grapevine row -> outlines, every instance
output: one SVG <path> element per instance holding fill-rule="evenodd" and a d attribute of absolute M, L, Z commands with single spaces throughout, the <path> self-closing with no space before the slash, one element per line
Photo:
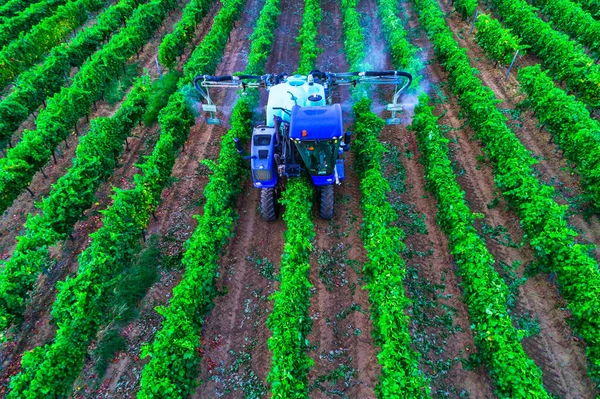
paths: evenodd
<path fill-rule="evenodd" d="M 394 0 L 378 0 L 378 15 L 382 22 L 382 26 L 390 55 L 392 64 L 397 68 L 401 68 L 412 74 L 413 78 L 412 88 L 418 87 L 421 77 L 422 63 L 417 55 L 419 49 L 411 44 L 407 39 L 407 33 L 403 26 L 402 20 L 397 16 L 398 10 L 397 2 Z"/>
<path fill-rule="evenodd" d="M 60 177 L 48 195 L 38 206 L 41 212 L 35 215 L 29 214 L 25 224 L 25 233 L 17 238 L 18 242 L 11 259 L 7 261 L 0 273 L 0 330 L 4 330 L 18 318 L 22 316 L 26 303 L 27 293 L 33 289 L 39 274 L 50 260 L 48 247 L 68 237 L 77 221 L 82 217 L 84 211 L 92 205 L 95 198 L 94 194 L 99 185 L 111 175 L 123 150 L 123 142 L 145 112 L 149 95 L 149 78 L 141 78 L 137 82 L 125 101 L 112 118 L 97 118 L 91 122 L 88 134 L 82 138 L 77 148 L 73 164 L 66 174 Z"/>
<path fill-rule="evenodd" d="M 271 297 L 275 303 L 266 324 L 272 332 L 272 336 L 268 339 L 268 346 L 273 354 L 271 369 L 266 379 L 271 383 L 271 392 L 273 398 L 307 398 L 309 390 L 308 375 L 314 361 L 306 354 L 308 343 L 307 337 L 312 325 L 308 312 L 310 304 L 310 292 L 312 285 L 309 280 L 310 262 L 309 258 L 312 251 L 312 241 L 315 235 L 312 220 L 312 188 L 305 177 L 289 180 L 281 202 L 286 208 L 283 216 L 287 229 L 284 235 L 284 244 L 280 272 L 281 283 L 278 290 Z"/>
<path fill-rule="evenodd" d="M 538 65 L 520 69 L 518 76 L 522 89 L 528 96 L 528 103 L 533 109 L 537 115 L 540 123 L 548 129 L 568 160 L 574 163 L 577 167 L 578 174 L 582 177 L 581 185 L 588 194 L 596 207 L 600 208 L 600 123 L 591 117 L 589 112 L 583 103 L 568 95 L 561 89 L 556 87 L 545 71 L 543 73 Z"/>
<path fill-rule="evenodd" d="M 361 234 L 368 257 L 363 269 L 367 279 L 366 288 L 369 294 L 371 316 L 374 327 L 373 336 L 375 342 L 381 349 L 377 357 L 382 369 L 379 382 L 375 389 L 378 398 L 428 398 L 431 394 L 428 381 L 419 369 L 419 355 L 411 346 L 410 317 L 405 314 L 412 302 L 405 296 L 403 281 L 406 275 L 406 265 L 400 255 L 404 249 L 404 232 L 396 225 L 397 215 L 386 195 L 391 189 L 383 174 L 381 163 L 385 148 L 378 140 L 379 132 L 386 123 L 370 110 L 370 100 L 364 97 L 353 106 L 356 117 L 354 148 L 356 153 L 356 169 L 361 181 L 361 208 L 363 212 L 363 221 Z"/>
<path fill-rule="evenodd" d="M 312 285 L 309 280 L 310 262 L 310 255 L 312 251 L 312 241 L 315 235 L 311 212 L 313 190 L 307 179 L 303 177 L 289 180 L 286 189 L 280 201 L 286 208 L 283 218 L 287 229 L 284 235 L 284 246 L 281 260 L 279 289 L 271 298 L 274 302 L 272 311 L 267 321 L 268 328 L 272 331 L 272 335 L 268 340 L 268 346 L 272 354 L 272 365 L 266 380 L 271 383 L 272 397 L 291 398 L 307 398 L 309 393 L 308 374 L 314 363 L 306 353 L 308 345 L 307 337 L 312 327 L 312 322 L 308 314 Z M 307 74 L 311 71 L 321 50 L 317 45 L 318 26 L 321 19 L 321 12 L 318 0 L 306 0 L 304 10 L 302 23 L 297 40 L 301 45 L 299 67 L 298 73 Z"/>
<path fill-rule="evenodd" d="M 7 142 L 23 121 L 44 102 L 46 98 L 58 92 L 67 81 L 67 77 L 72 67 L 80 67 L 86 59 L 93 54 L 101 43 L 108 39 L 133 13 L 142 0 L 122 0 L 116 5 L 112 6 L 97 17 L 96 24 L 86 28 L 77 34 L 75 38 L 69 43 L 54 47 L 42 63 L 21 74 L 12 92 L 5 98 L 0 101 L 0 142 Z"/>
<path fill-rule="evenodd" d="M 492 0 L 491 2 L 508 27 L 521 37 L 526 44 L 542 59 L 544 64 L 554 75 L 555 79 L 566 82 L 567 88 L 575 92 L 580 99 L 589 106 L 600 107 L 600 66 L 595 64 L 593 60 L 585 54 L 584 48 L 570 41 L 568 36 L 551 28 L 549 24 L 540 19 L 536 12 L 536 8 L 530 5 L 524 0 Z"/>
<path fill-rule="evenodd" d="M 140 248 L 140 238 L 150 218 L 150 214 L 159 203 L 161 192 L 167 183 L 178 152 L 186 139 L 186 135 L 176 137 L 168 133 L 161 135 L 151 155 L 140 166 L 141 172 L 133 177 L 135 188 L 128 190 L 115 189 L 112 206 L 103 212 L 103 226 L 91 236 L 90 246 L 79 255 L 79 266 L 77 275 L 59 283 L 56 299 L 52 307 L 52 317 L 58 326 L 54 341 L 42 347 L 37 347 L 22 356 L 22 372 L 12 379 L 10 385 L 12 389 L 7 398 L 61 398 L 69 395 L 74 381 L 81 371 L 88 346 L 95 337 L 104 320 L 105 311 L 111 304 L 112 287 L 125 267 L 130 264 Z M 193 124 L 193 118 L 183 105 L 178 111 L 180 123 Z"/>
<path fill-rule="evenodd" d="M 517 51 L 519 51 L 521 56 L 525 55 L 525 48 L 528 46 L 523 46 L 519 37 L 514 35 L 511 31 L 502 27 L 499 21 L 485 14 L 480 14 L 475 25 L 477 31 L 475 35 L 475 39 L 478 44 L 483 50 L 489 58 L 503 65 L 509 65 L 512 61 Z"/>
<path fill-rule="evenodd" d="M 0 25 L 4 24 L 6 21 L 31 5 L 31 4 L 36 2 L 36 0 L 0 0 Z"/>
<path fill-rule="evenodd" d="M 213 2 L 212 0 L 191 0 L 184 9 L 182 16 L 175 26 L 172 32 L 166 35 L 160 45 L 158 53 L 158 57 L 161 63 L 170 69 L 174 68 L 178 57 L 182 55 L 187 45 L 193 40 L 196 27 L 208 12 Z"/>
<path fill-rule="evenodd" d="M 599 20 L 600 20 L 600 0 L 574 0 L 572 1 L 578 4 L 582 7 L 582 8 L 590 13 L 594 19 Z"/>
<path fill-rule="evenodd" d="M 142 357 L 150 356 L 151 360 L 142 370 L 141 387 L 138 398 L 180 398 L 188 396 L 194 389 L 200 359 L 198 355 L 200 330 L 203 324 L 203 316 L 213 307 L 213 300 L 217 293 L 214 284 L 222 249 L 229 240 L 236 216 L 234 206 L 242 187 L 242 181 L 246 170 L 244 162 L 235 149 L 233 138 L 238 138 L 244 143 L 251 136 L 251 122 L 252 110 L 258 102 L 258 96 L 250 94 L 239 99 L 232 111 L 231 128 L 223 138 L 218 163 L 206 162 L 213 172 L 204 191 L 206 200 L 203 215 L 198 218 L 198 225 L 187 243 L 182 262 L 185 272 L 180 283 L 175 287 L 168 307 L 161 307 L 156 309 L 164 318 L 161 328 L 157 333 L 154 342 L 142 347 Z M 243 6 L 243 1 L 232 1 L 225 3 L 215 20 L 210 34 L 215 39 L 203 41 L 208 45 L 200 52 L 194 53 L 187 65 L 189 80 L 197 74 L 213 74 L 224 50 L 230 32 Z M 268 0 L 262 10 L 256 27 L 250 38 L 252 43 L 249 55 L 249 62 L 246 73 L 261 73 L 264 69 L 267 56 L 272 46 L 274 26 L 279 12 L 276 0 Z M 214 43 L 220 43 L 220 52 L 218 58 L 211 52 L 217 47 Z"/>
<path fill-rule="evenodd" d="M 13 39 L 17 38 L 21 33 L 29 31 L 33 26 L 37 25 L 40 21 L 53 14 L 57 7 L 66 3 L 68 0 L 41 0 L 41 1 L 33 4 L 9 19 L 4 21 L 0 26 L 0 48 L 5 46 L 10 43 Z"/>
<path fill-rule="evenodd" d="M 364 39 L 363 29 L 360 23 L 360 14 L 356 9 L 359 0 L 342 0 L 341 4 L 343 33 L 344 41 L 344 51 L 346 55 L 346 60 L 350 66 L 350 70 L 356 71 L 360 69 L 365 58 Z"/>
<path fill-rule="evenodd" d="M 542 372 L 526 354 L 521 344 L 523 333 L 514 327 L 507 309 L 508 287 L 494 268 L 494 258 L 489 252 L 474 226 L 474 220 L 478 217 L 472 213 L 465 203 L 464 192 L 456 181 L 449 156 L 448 139 L 443 136 L 438 125 L 438 118 L 432 114 L 433 107 L 428 106 L 429 98 L 424 94 L 419 97 L 419 104 L 415 109 L 415 116 L 409 130 L 415 131 L 425 169 L 425 175 L 430 187 L 438 201 L 438 223 L 448 237 L 450 249 L 457 265 L 457 270 L 462 278 L 462 286 L 475 341 L 495 383 L 501 397 L 514 398 L 551 398 L 543 387 Z"/>
<path fill-rule="evenodd" d="M 89 18 L 89 12 L 98 11 L 104 4 L 106 0 L 76 0 L 59 7 L 53 15 L 45 19 L 27 32 L 0 50 L 0 87 L 4 87 L 17 75 L 43 59 L 45 54 L 53 47 L 60 43 L 70 32 L 83 24 Z"/>
<path fill-rule="evenodd" d="M 444 15 L 434 0 L 414 0 L 421 10 L 421 21 L 433 43 L 437 54 L 448 71 L 450 86 L 476 135 L 484 144 L 484 149 L 494 168 L 496 185 L 521 219 L 521 225 L 538 259 L 552 271 L 556 271 L 558 284 L 572 314 L 572 325 L 587 343 L 587 354 L 590 361 L 590 374 L 597 379 L 600 371 L 600 275 L 596 261 L 587 254 L 587 246 L 575 243 L 574 237 L 578 234 L 568 227 L 565 217 L 566 206 L 558 204 L 553 198 L 554 189 L 550 186 L 541 184 L 533 173 L 532 166 L 536 163 L 531 154 L 519 141 L 515 134 L 507 126 L 506 118 L 496 107 L 497 100 L 491 90 L 483 85 L 477 77 L 477 71 L 470 67 L 467 55 L 457 44 L 444 21 Z"/>
<path fill-rule="evenodd" d="M 550 18 L 551 24 L 556 28 L 566 33 L 572 38 L 588 48 L 595 56 L 600 56 L 600 22 L 593 19 L 591 15 L 585 11 L 577 4 L 569 0 L 534 0 L 534 4 L 541 6 L 542 13 Z"/>
<path fill-rule="evenodd" d="M 80 117 L 89 113 L 94 102 L 102 97 L 106 83 L 117 77 L 127 61 L 133 55 L 149 40 L 165 18 L 167 13 L 176 6 L 176 0 L 153 0 L 137 8 L 126 27 L 117 34 L 99 51 L 94 54 L 89 61 L 83 64 L 70 87 L 64 88 L 48 101 L 47 107 L 41 111 L 36 121 L 37 129 L 33 131 L 27 130 L 23 133 L 22 141 L 8 152 L 5 158 L 0 159 L 0 211 L 4 211 L 14 200 L 23 189 L 29 185 L 34 174 L 48 162 L 59 142 L 67 138 Z"/>
<path fill-rule="evenodd" d="M 410 318 L 404 314 L 411 302 L 405 295 L 402 283 L 406 273 L 405 264 L 399 254 L 404 246 L 402 241 L 403 233 L 399 228 L 392 225 L 398 217 L 388 201 L 386 193 L 391 189 L 381 170 L 381 160 L 384 150 L 378 139 L 379 132 L 383 126 L 383 121 L 370 111 L 370 102 L 363 91 L 356 91 L 353 96 L 357 101 L 353 108 L 356 115 L 356 127 L 357 171 L 361 180 L 363 223 L 362 237 L 367 254 L 367 262 L 364 267 L 364 273 L 369 278 L 366 288 L 369 293 L 370 310 L 374 328 L 373 334 L 375 342 L 380 348 L 378 359 L 382 369 L 375 391 L 378 398 L 423 398 L 431 396 L 428 382 L 419 369 L 419 354 L 412 349 L 409 330 Z M 383 25 L 393 60 L 420 69 L 420 62 L 412 61 L 417 51 L 407 40 L 400 20 L 395 15 L 393 2 L 382 0 L 379 5 L 379 14 L 384 16 Z M 352 71 L 360 69 L 365 54 L 363 29 L 360 24 L 360 17 L 356 9 L 357 1 L 342 2 L 346 58 Z"/>
<path fill-rule="evenodd" d="M 322 17 L 322 11 L 318 0 L 305 0 L 304 5 L 304 10 L 302 24 L 300 28 L 299 35 L 296 39 L 299 44 L 300 42 L 300 59 L 297 73 L 306 75 L 313 69 L 318 56 L 323 50 L 317 46 L 318 27 Z"/>

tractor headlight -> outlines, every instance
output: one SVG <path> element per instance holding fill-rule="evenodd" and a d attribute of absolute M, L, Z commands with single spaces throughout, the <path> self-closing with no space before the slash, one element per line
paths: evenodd
<path fill-rule="evenodd" d="M 269 170 L 254 170 L 254 178 L 255 180 L 266 181 L 271 180 L 271 171 Z"/>

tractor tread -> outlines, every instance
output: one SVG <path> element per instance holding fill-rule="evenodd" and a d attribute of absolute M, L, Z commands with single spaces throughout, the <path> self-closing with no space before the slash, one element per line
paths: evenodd
<path fill-rule="evenodd" d="M 327 220 L 331 220 L 333 218 L 334 208 L 334 185 L 327 185 L 329 186 L 324 186 L 320 188 L 320 217 Z"/>
<path fill-rule="evenodd" d="M 274 188 L 262 188 L 261 193 L 260 206 L 262 215 L 264 220 L 268 221 L 272 221 L 276 219 L 276 197 Z"/>

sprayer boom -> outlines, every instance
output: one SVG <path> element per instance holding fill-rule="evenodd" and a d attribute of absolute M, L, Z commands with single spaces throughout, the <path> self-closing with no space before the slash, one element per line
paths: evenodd
<path fill-rule="evenodd" d="M 240 89 L 244 95 L 248 89 L 264 89 L 268 91 L 276 85 L 287 82 L 293 85 L 301 85 L 306 83 L 311 86 L 315 84 L 323 86 L 328 104 L 331 104 L 331 89 L 337 86 L 350 86 L 354 87 L 365 84 L 374 85 L 395 85 L 395 92 L 392 103 L 387 105 L 386 109 L 392 111 L 392 117 L 386 121 L 390 124 L 399 124 L 399 119 L 394 114 L 402 108 L 398 101 L 400 93 L 412 84 L 412 75 L 406 72 L 393 70 L 379 71 L 347 72 L 340 73 L 330 72 L 322 72 L 318 70 L 314 70 L 307 75 L 295 75 L 289 76 L 285 73 L 278 74 L 252 75 L 230 75 L 222 76 L 200 75 L 194 79 L 194 85 L 205 101 L 202 105 L 202 109 L 210 114 L 206 122 L 210 124 L 220 124 L 220 120 L 215 117 L 217 106 L 212 102 L 209 92 L 209 88 L 227 88 Z"/>

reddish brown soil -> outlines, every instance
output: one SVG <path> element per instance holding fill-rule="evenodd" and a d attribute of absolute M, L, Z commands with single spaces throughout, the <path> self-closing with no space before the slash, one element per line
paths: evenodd
<path fill-rule="evenodd" d="M 203 159 L 218 159 L 220 138 L 226 131 L 226 126 L 207 125 L 202 118 L 198 118 L 191 130 L 183 152 L 177 160 L 172 174 L 177 180 L 172 186 L 164 190 L 161 203 L 156 212 L 157 220 L 151 220 L 146 235 L 157 235 L 165 238 L 160 245 L 168 255 L 175 255 L 182 252 L 184 243 L 192 233 L 197 223 L 192 215 L 201 213 L 203 200 L 202 193 L 208 179 L 207 170 L 198 163 Z M 172 290 L 181 278 L 181 270 L 172 270 L 161 274 L 160 280 L 152 287 L 150 292 L 143 301 L 141 317 L 125 329 L 128 346 L 127 351 L 118 354 L 113 365 L 108 370 L 98 391 L 113 397 L 127 398 L 132 397 L 139 387 L 139 379 L 145 362 L 139 358 L 140 346 L 146 342 L 151 342 L 163 319 L 153 310 L 155 306 L 166 305 Z M 249 47 L 248 38 L 254 27 L 262 1 L 249 1 L 248 10 L 237 24 L 228 43 L 224 57 L 216 71 L 217 74 L 230 74 L 245 68 L 247 51 Z M 226 106 L 219 109 L 230 109 L 226 104 L 234 104 L 237 94 L 233 91 L 224 91 L 213 94 L 213 101 Z M 214 16 L 214 12 L 205 18 L 202 28 L 197 31 L 197 37 L 206 34 Z M 87 374 L 86 378 L 94 380 L 91 362 L 86 368 Z M 226 123 L 230 115 L 227 113 L 219 117 Z M 182 62 L 187 59 L 188 51 Z"/>
<path fill-rule="evenodd" d="M 118 168 L 108 181 L 102 184 L 97 192 L 97 201 L 92 208 L 86 211 L 87 218 L 77 223 L 72 234 L 73 238 L 52 248 L 51 252 L 56 261 L 56 266 L 49 275 L 42 275 L 35 295 L 25 314 L 25 321 L 19 334 L 15 338 L 17 344 L 3 347 L 1 357 L 7 364 L 12 361 L 18 361 L 21 352 L 43 344 L 52 339 L 56 327 L 50 323 L 49 314 L 56 292 L 55 283 L 77 270 L 77 257 L 90 242 L 89 234 L 100 227 L 102 220 L 98 211 L 110 205 L 113 185 L 122 188 L 131 188 L 130 179 L 139 170 L 132 165 L 140 161 L 140 157 L 150 153 L 157 138 L 157 125 L 149 127 L 135 127 L 129 139 L 129 150 L 125 151 Z M 34 210 L 34 201 L 38 201 L 49 192 L 51 186 L 72 164 L 78 137 L 74 134 L 69 140 L 69 148 L 62 146 L 61 150 L 62 156 L 57 158 L 57 164 L 50 163 L 45 167 L 46 179 L 39 173 L 34 176 L 31 187 L 36 196 L 33 200 L 27 192 L 21 195 L 2 216 L 0 222 L 7 234 L 3 235 L 1 245 L 10 246 L 6 251 L 7 256 L 11 253 L 16 243 L 15 237 L 21 230 L 27 214 Z M 154 36 L 137 56 L 132 57 L 131 62 L 139 62 L 140 69 L 147 68 L 152 77 L 158 77 L 154 60 L 157 55 L 159 45 L 165 34 L 171 31 L 181 16 L 181 9 L 170 14 Z M 90 120 L 98 116 L 110 116 L 119 106 L 112 107 L 104 102 L 98 102 L 97 109 L 90 115 Z M 84 117 L 79 124 L 79 131 L 83 134 L 87 131 L 89 124 Z M 11 366 L 8 370 L 12 373 L 18 369 Z M 0 376 L 4 382 L 7 376 L 3 372 Z"/>
<path fill-rule="evenodd" d="M 265 324 L 274 304 L 268 298 L 278 288 L 274 276 L 278 274 L 281 254 L 283 250 L 283 233 L 286 224 L 280 219 L 269 223 L 262 219 L 258 210 L 260 190 L 254 188 L 249 175 L 244 184 L 244 190 L 238 202 L 237 209 L 240 215 L 235 235 L 220 263 L 221 271 L 216 285 L 227 293 L 215 299 L 215 307 L 206 318 L 202 333 L 202 339 L 205 344 L 201 372 L 199 376 L 200 385 L 192 397 L 196 398 L 219 397 L 244 397 L 251 393 L 262 396 L 268 392 L 267 376 L 271 363 L 271 353 L 268 349 L 267 340 L 272 334 Z M 298 45 L 290 40 L 275 40 L 265 71 L 269 73 L 294 72 L 298 63 Z M 275 34 L 275 38 L 296 37 L 300 26 L 303 7 L 303 2 L 296 0 L 282 0 L 279 5 L 281 12 Z M 252 2 L 252 13 L 256 18 L 264 2 Z M 262 113 L 256 116 L 262 124 L 264 117 Z M 265 92 L 261 97 L 266 100 Z M 242 65 L 236 70 L 243 70 Z"/>
<path fill-rule="evenodd" d="M 373 343 L 368 298 L 361 271 L 367 256 L 358 233 L 361 219 L 359 180 L 352 167 L 354 156 L 351 152 L 346 159 L 346 181 L 336 188 L 336 212 L 332 222 L 321 220 L 313 208 L 316 237 L 311 262 L 312 291 L 310 313 L 313 322 L 309 354 L 315 363 L 309 375 L 310 398 L 373 398 L 380 370 L 376 356 L 378 350 Z M 215 307 L 207 317 L 201 335 L 204 353 L 198 387 L 193 398 L 244 397 L 252 393 L 267 398 L 271 353 L 266 345 L 270 332 L 265 323 L 273 307 L 269 297 L 276 289 L 285 225 L 281 219 L 268 223 L 261 219 L 258 210 L 259 192 L 247 178 L 236 208 L 240 215 L 234 236 L 220 263 L 221 268 L 217 284 L 224 295 L 215 298 Z M 445 286 L 443 298 L 434 298 L 439 310 L 425 309 L 425 319 L 435 320 L 442 305 L 453 309 L 450 323 L 463 329 L 450 334 L 437 324 L 413 320 L 411 333 L 419 340 L 444 336 L 443 352 L 426 351 L 420 368 L 431 377 L 435 398 L 445 391 L 453 398 L 466 391 L 473 398 L 495 398 L 492 383 L 484 367 L 469 370 L 459 361 L 453 361 L 443 377 L 432 363 L 467 357 L 476 351 L 447 239 L 435 221 L 437 203 L 431 193 L 427 192 L 414 134 L 406 130 L 412 111 L 408 108 L 401 126 L 385 127 L 380 138 L 398 149 L 405 174 L 406 192 L 390 194 L 390 202 L 410 207 L 412 217 L 422 217 L 427 232 L 413 230 L 406 214 L 400 211 L 400 224 L 406 231 L 404 259 L 420 280 Z M 18 370 L 22 351 L 51 340 L 55 329 L 49 321 L 49 310 L 55 295 L 54 283 L 77 270 L 77 256 L 89 244 L 89 234 L 102 225 L 99 210 L 109 206 L 113 186 L 129 188 L 139 157 L 150 152 L 160 131 L 156 126 L 135 128 L 116 174 L 98 190 L 98 203 L 86 212 L 87 219 L 76 224 L 72 239 L 51 250 L 58 264 L 49 276 L 42 276 L 33 304 L 28 308 L 23 331 L 0 351 L 2 388 Z M 594 397 L 597 393 L 587 375 L 584 349 L 566 322 L 568 315 L 556 288 L 544 273 L 528 279 L 518 294 L 514 315 L 529 314 L 539 320 L 540 334 L 524 340 L 525 350 L 544 371 L 544 383 L 550 392 L 565 398 Z M 161 248 L 165 255 L 177 257 L 197 224 L 192 215 L 202 213 L 203 191 L 209 176 L 200 159 L 217 159 L 221 137 L 227 126 L 210 126 L 199 117 L 173 170 L 175 182 L 163 192 L 162 201 L 148 227 L 147 235 L 159 235 Z M 515 243 L 523 236 L 516 216 L 503 201 L 491 209 L 487 206 L 496 196 L 490 164 L 478 161 L 482 145 L 470 140 L 474 133 L 459 118 L 459 106 L 445 88 L 446 72 L 433 58 L 432 47 L 421 30 L 413 42 L 424 49 L 423 58 L 430 61 L 425 70 L 425 84 L 438 87 L 448 100 L 436 106 L 436 114 L 446 113 L 440 122 L 449 128 L 449 138 L 458 138 L 451 151 L 457 171 L 465 170 L 458 178 L 473 212 L 483 213 L 486 225 L 505 227 Z M 141 344 L 152 341 L 162 320 L 153 307 L 167 304 L 174 286 L 180 281 L 182 270 L 164 270 L 140 305 L 140 317 L 121 331 L 129 347 L 116 355 L 101 381 L 95 374 L 93 360 L 87 359 L 73 397 L 134 398 L 145 361 L 139 358 Z M 70 148 L 61 147 L 62 157 L 45 168 L 46 180 L 38 172 L 31 186 L 36 198 L 23 193 L 0 219 L 0 255 L 9 257 L 27 214 L 71 164 L 77 139 L 69 138 Z M 571 175 L 548 141 L 549 135 L 536 127 L 537 120 L 524 113 L 516 134 L 541 161 L 537 168 L 543 181 L 551 183 L 569 200 L 580 194 L 576 176 Z M 521 99 L 514 73 L 504 85 L 504 70 L 486 59 L 468 32 L 469 26 L 454 13 L 447 19 L 484 81 L 505 102 L 499 107 L 513 110 Z M 282 0 L 275 44 L 265 72 L 294 72 L 298 63 L 298 45 L 295 41 L 304 11 L 302 0 Z M 323 20 L 319 28 L 319 45 L 325 49 L 315 65 L 326 72 L 348 70 L 344 55 L 339 1 L 322 0 Z M 230 74 L 246 67 L 249 39 L 264 0 L 250 0 L 234 30 L 216 74 Z M 359 6 L 368 41 L 368 63 L 371 68 L 390 68 L 373 0 L 364 0 Z M 155 59 L 159 42 L 181 16 L 181 9 L 169 17 L 159 32 L 140 54 L 140 67 L 157 76 Z M 530 247 L 514 248 L 503 245 L 483 234 L 496 261 L 529 263 L 534 259 Z M 599 243 L 600 225 L 596 218 L 587 222 L 578 210 L 568 220 L 581 232 L 580 241 Z M 226 124 L 237 94 L 222 89 L 213 95 Z M 348 130 L 352 128 L 348 93 L 341 87 L 334 95 L 334 101 L 342 103 Z M 206 33 L 219 6 L 215 6 L 196 31 L 195 46 Z M 390 94 L 385 90 L 375 97 L 374 108 L 379 114 Z M 111 115 L 116 108 L 100 102 L 92 116 Z M 406 5 L 407 25 L 414 30 L 418 25 L 410 5 Z M 417 303 L 422 299 L 406 280 L 405 288 Z M 519 65 L 532 65 L 539 61 L 530 55 L 519 60 Z M 183 65 L 192 51 L 188 48 L 179 64 Z M 84 119 L 79 126 L 81 132 L 88 130 Z M 404 97 L 404 103 L 414 103 L 414 97 Z M 24 125 L 33 126 L 33 117 Z M 441 3 L 447 13 L 450 6 Z"/>
<path fill-rule="evenodd" d="M 447 238 L 436 223 L 437 203 L 434 197 L 426 188 L 423 166 L 418 161 L 420 155 L 413 132 L 407 130 L 406 125 L 410 124 L 416 99 L 412 96 L 405 96 L 402 102 L 406 104 L 402 125 L 385 127 L 381 135 L 381 141 L 393 144 L 402 153 L 415 154 L 411 157 L 401 157 L 406 175 L 405 180 L 406 192 L 400 195 L 400 200 L 405 204 L 414 204 L 413 212 L 423 218 L 427 233 L 406 228 L 407 237 L 404 241 L 410 251 L 403 256 L 409 268 L 416 269 L 419 279 L 446 286 L 441 294 L 447 295 L 445 299 L 439 298 L 436 306 L 448 306 L 455 309 L 452 319 L 452 325 L 458 325 L 462 330 L 449 335 L 440 353 L 427 353 L 421 367 L 426 373 L 435 373 L 427 363 L 456 358 L 466 358 L 477 351 L 473 341 L 467 310 L 462 301 L 462 291 L 458 284 L 460 280 L 455 273 L 454 260 L 449 252 Z M 494 397 L 492 384 L 483 366 L 473 370 L 466 369 L 461 362 L 454 362 L 447 375 L 439 377 L 431 374 L 434 397 L 438 395 L 437 391 L 454 391 L 455 395 L 463 391 L 475 398 L 485 398 Z M 448 333 L 446 329 L 433 323 L 416 323 L 413 319 L 413 334 L 428 337 L 438 337 Z M 438 84 L 446 79 L 438 64 L 432 62 L 426 69 L 423 80 L 427 84 Z M 413 44 L 423 49 L 421 59 L 428 60 L 433 58 L 433 49 L 424 32 L 419 29 Z M 419 25 L 411 5 L 404 4 L 408 20 L 405 24 L 408 29 L 415 30 Z M 444 104 L 444 111 L 457 115 L 459 106 L 455 103 Z M 433 320 L 438 314 L 436 309 L 425 309 L 426 318 Z M 423 295 L 422 292 L 408 292 L 413 295 Z"/>
<path fill-rule="evenodd" d="M 586 361 L 584 349 L 567 324 L 568 313 L 554 285 L 548 280 L 547 275 L 542 274 L 528 280 L 519 290 L 516 313 L 529 315 L 539 320 L 540 334 L 524 341 L 525 349 L 543 371 L 545 387 L 551 392 L 562 397 L 594 397 L 594 385 L 586 374 Z M 464 190 L 472 211 L 485 214 L 484 222 L 494 227 L 505 226 L 515 242 L 520 242 L 523 234 L 516 215 L 507 209 L 503 201 L 496 207 L 486 207 L 498 195 L 493 185 L 493 174 L 489 164 L 478 162 L 477 156 L 481 154 L 481 143 L 469 140 L 474 136 L 472 130 L 468 127 L 450 133 L 450 137 L 458 136 L 458 143 L 453 147 L 453 156 L 457 164 L 457 170 L 464 169 L 464 173 L 458 180 Z M 554 185 L 565 197 L 570 198 L 580 193 L 576 177 L 563 170 L 565 163 L 555 155 L 555 147 L 548 143 L 549 135 L 537 128 L 537 120 L 527 114 L 519 121 L 522 125 L 513 129 L 523 144 L 536 156 L 542 157 L 536 168 L 543 183 L 554 181 Z M 513 72 L 506 85 L 503 80 L 505 71 L 493 67 L 494 63 L 486 59 L 468 31 L 470 26 L 454 12 L 447 21 L 454 32 L 460 45 L 468 49 L 471 65 L 479 69 L 484 84 L 491 88 L 503 102 L 498 108 L 513 110 L 522 98 L 518 93 L 518 85 Z M 525 265 L 533 260 L 533 252 L 527 245 L 520 249 L 512 248 L 487 238 L 488 247 L 498 262 L 503 261 L 509 264 L 518 260 Z M 575 213 L 568 221 L 582 232 L 581 241 L 598 243 L 600 227 L 596 218 L 586 222 L 581 214 Z M 464 122 L 459 120 L 457 113 L 448 111 L 441 123 L 457 128 Z M 529 65 L 536 61 L 531 55 L 523 61 Z M 442 6 L 447 13 L 451 9 L 442 1 Z M 517 275 L 522 276 L 524 268 L 520 267 Z M 443 77 L 443 72 L 435 75 Z M 438 63 L 433 68 L 439 68 Z"/>

